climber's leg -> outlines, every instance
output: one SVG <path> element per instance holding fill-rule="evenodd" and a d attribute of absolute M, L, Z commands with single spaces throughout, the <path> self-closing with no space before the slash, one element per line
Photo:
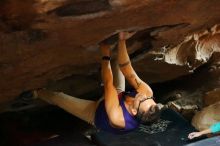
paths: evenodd
<path fill-rule="evenodd" d="M 38 92 L 37 90 L 38 97 L 51 104 L 57 105 L 59 107 L 70 113 L 79 118 L 93 125 L 94 123 L 94 118 L 97 105 L 97 102 L 95 101 L 81 99 L 74 97 L 68 95 L 61 92 L 54 92 L 46 90 L 39 90 Z"/>

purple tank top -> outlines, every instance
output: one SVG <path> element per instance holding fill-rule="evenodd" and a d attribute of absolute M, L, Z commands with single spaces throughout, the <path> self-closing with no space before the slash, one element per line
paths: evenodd
<path fill-rule="evenodd" d="M 124 98 L 125 100 L 123 93 L 121 93 L 120 95 L 119 93 L 119 102 L 121 107 L 122 107 L 124 119 L 125 119 L 125 128 L 121 129 L 115 128 L 110 125 L 106 110 L 105 111 L 105 107 L 104 100 L 100 102 L 100 103 L 96 111 L 95 120 L 95 124 L 97 128 L 102 130 L 117 134 L 123 134 L 133 130 L 137 128 L 139 125 L 140 124 L 137 119 L 128 112 L 126 108 L 124 102 Z M 120 97 L 121 95 L 122 94 L 122 97 Z"/>

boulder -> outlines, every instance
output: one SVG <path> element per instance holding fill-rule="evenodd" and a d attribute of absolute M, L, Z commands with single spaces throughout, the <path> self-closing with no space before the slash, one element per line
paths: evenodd
<path fill-rule="evenodd" d="M 220 121 L 220 102 L 218 102 L 216 103 L 211 105 L 207 107 L 206 107 L 199 112 L 195 114 L 195 115 L 192 120 L 192 124 L 197 130 L 201 131 L 205 129 L 207 129 L 213 124 Z"/>
<path fill-rule="evenodd" d="M 204 105 L 204 106 L 208 106 L 220 101 L 220 88 L 217 88 L 213 90 L 206 93 L 206 94 L 203 98 L 203 99 L 204 103 L 203 101 Z"/>
<path fill-rule="evenodd" d="M 35 0 L 2 0 L 0 3 L 0 102 L 0 108 L 12 102 L 20 94 L 25 91 L 46 87 L 52 84 L 59 84 L 59 81 L 68 78 L 73 77 L 74 86 L 69 86 L 70 90 L 75 91 L 72 95 L 82 96 L 82 86 L 87 84 L 87 80 L 80 80 L 90 78 L 89 83 L 95 86 L 86 86 L 86 92 L 100 88 L 100 70 L 99 42 L 115 36 L 120 31 L 137 31 L 137 34 L 127 42 L 129 52 L 134 67 L 140 77 L 149 84 L 163 83 L 179 79 L 185 76 L 190 76 L 188 81 L 188 86 L 197 90 L 191 91 L 190 89 L 184 88 L 188 94 L 199 95 L 194 97 L 202 98 L 203 93 L 218 87 L 219 72 L 219 66 L 211 66 L 219 60 L 220 44 L 220 22 L 219 18 L 220 10 L 220 1 L 194 0 L 196 1 L 182 0 L 162 0 L 158 1 L 140 0 Z M 199 72 L 203 67 L 210 72 L 198 78 Z M 205 85 L 207 78 L 213 76 L 211 81 Z M 112 53 L 114 58 L 117 50 L 114 48 Z M 197 84 L 199 80 L 204 84 Z M 179 86 L 174 86 L 174 91 Z M 163 86 L 159 92 L 166 87 Z M 196 78 L 195 80 L 190 77 Z"/>

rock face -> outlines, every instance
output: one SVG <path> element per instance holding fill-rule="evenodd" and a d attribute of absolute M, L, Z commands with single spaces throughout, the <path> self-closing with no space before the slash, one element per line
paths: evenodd
<path fill-rule="evenodd" d="M 214 104 L 220 101 L 220 88 L 218 88 L 213 90 L 212 90 L 206 93 L 207 94 L 203 97 L 204 103 L 204 105 L 207 106 Z"/>
<path fill-rule="evenodd" d="M 120 31 L 125 30 L 133 30 L 137 31 L 136 35 L 128 41 L 129 50 L 133 63 L 135 69 L 142 78 L 149 83 L 160 83 L 170 81 L 186 75 L 192 76 L 180 83 L 185 85 L 184 97 L 189 97 L 186 95 L 195 95 L 202 98 L 205 93 L 219 87 L 220 39 L 220 1 L 216 0 L 211 1 L 203 0 L 196 0 L 192 1 L 184 0 L 162 0 L 158 1 L 140 0 L 55 0 L 24 0 L 20 1 L 8 0 L 2 0 L 0 4 L 0 105 L 4 105 L 12 101 L 21 93 L 27 90 L 44 87 L 55 83 L 59 80 L 70 76 L 74 76 L 73 85 L 71 89 L 79 95 L 92 90 L 99 88 L 99 60 L 98 43 L 103 40 L 115 35 Z M 83 86 L 88 82 L 95 86 Z M 194 91 L 190 90 L 187 86 L 193 86 Z M 90 78 L 82 82 L 81 78 Z M 175 90 L 180 86 L 176 86 L 171 89 Z M 209 76 L 211 80 L 206 80 Z M 182 95 L 182 90 L 178 90 Z M 68 84 L 68 80 L 64 83 Z M 165 94 L 173 94 L 171 92 Z"/>
<path fill-rule="evenodd" d="M 205 108 L 201 111 L 197 113 L 194 117 L 192 121 L 192 123 L 196 128 L 197 129 L 201 131 L 202 130 L 208 129 L 210 126 L 220 121 L 220 115 L 219 117 L 220 109 L 220 102 L 218 102 Z"/>

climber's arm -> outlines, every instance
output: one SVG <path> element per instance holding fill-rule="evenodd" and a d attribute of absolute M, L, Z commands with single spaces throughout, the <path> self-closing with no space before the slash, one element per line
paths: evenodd
<path fill-rule="evenodd" d="M 110 123 L 113 127 L 124 128 L 125 126 L 125 124 L 122 109 L 119 103 L 119 101 L 116 89 L 113 84 L 113 77 L 110 62 L 110 60 L 108 60 L 109 55 L 110 57 L 110 52 L 109 45 L 105 45 L 102 44 L 100 45 L 101 49 L 102 57 L 104 57 L 104 59 L 102 59 L 101 63 L 102 71 L 101 69 L 102 78 L 104 85 L 104 96 L 105 106 L 108 117 L 110 121 Z"/>
<path fill-rule="evenodd" d="M 139 78 L 132 66 L 131 63 L 129 56 L 127 52 L 126 41 L 126 39 L 130 37 L 129 34 L 129 33 L 122 32 L 119 34 L 118 51 L 118 60 L 119 66 L 126 79 L 129 83 L 135 89 L 140 93 L 143 93 L 147 95 L 145 96 L 153 96 L 153 93 L 151 89 L 148 84 L 147 84 Z"/>

